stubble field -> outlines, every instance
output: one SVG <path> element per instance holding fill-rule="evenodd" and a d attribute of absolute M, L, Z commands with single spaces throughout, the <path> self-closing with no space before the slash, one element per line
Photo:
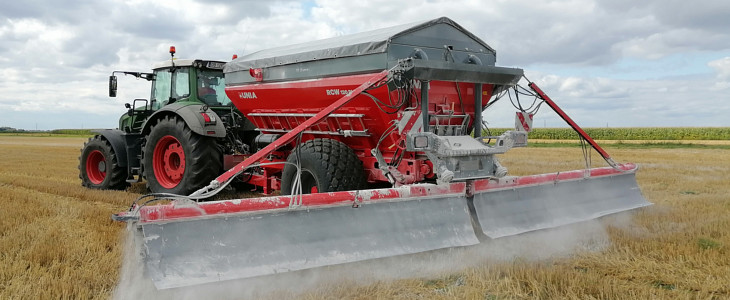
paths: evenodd
<path fill-rule="evenodd" d="M 306 290 L 291 291 L 284 287 L 270 297 L 293 297 L 309 299 L 419 299 L 726 299 L 730 298 L 730 151 L 725 148 L 626 148 L 609 146 L 608 150 L 617 161 L 641 164 L 637 179 L 645 197 L 656 205 L 632 213 L 609 217 L 552 234 L 539 233 L 520 237 L 494 240 L 488 245 L 465 250 L 458 253 L 424 258 L 417 263 L 435 265 L 450 264 L 450 268 L 400 276 L 354 280 L 341 279 L 310 284 Z M 85 138 L 0 136 L 0 299 L 78 299 L 111 297 L 119 279 L 125 230 L 123 225 L 110 220 L 110 214 L 124 209 L 144 190 L 140 184 L 132 186 L 128 191 L 99 191 L 82 188 L 78 176 L 78 155 Z M 513 175 L 520 175 L 578 169 L 584 165 L 581 149 L 574 147 L 532 147 L 514 150 L 500 159 Z M 593 166 L 603 166 L 595 154 Z M 453 262 L 427 261 L 435 257 Z"/>

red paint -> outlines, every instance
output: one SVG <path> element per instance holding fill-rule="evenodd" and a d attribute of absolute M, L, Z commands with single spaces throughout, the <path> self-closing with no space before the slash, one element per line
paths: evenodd
<path fill-rule="evenodd" d="M 530 126 L 526 121 L 524 115 L 524 114 L 518 112 L 517 115 L 521 124 L 523 129 L 528 132 L 532 131 Z M 532 115 L 528 115 L 530 116 L 531 119 L 532 117 Z"/>
<path fill-rule="evenodd" d="M 342 97 L 325 108 L 318 111 L 315 116 L 308 119 L 267 146 L 253 154 L 245 160 L 216 178 L 217 182 L 225 182 L 232 177 L 246 169 L 249 166 L 260 161 L 282 146 L 291 143 L 297 136 L 300 133 L 311 126 L 320 122 L 327 116 L 349 102 L 364 90 L 386 77 L 389 71 L 383 71 L 363 81 L 360 86 L 356 88 L 348 95 Z M 231 97 L 232 92 L 226 87 L 226 93 Z M 240 98 L 236 98 L 240 102 Z"/>
<path fill-rule="evenodd" d="M 353 150 L 363 163 L 369 182 L 388 181 L 377 167 L 371 151 L 392 123 L 403 117 L 403 107 L 397 113 L 385 107 L 379 107 L 370 97 L 360 94 L 364 91 L 386 103 L 395 104 L 398 97 L 397 91 L 390 92 L 385 84 L 373 89 L 387 75 L 387 71 L 374 73 L 284 82 L 264 82 L 262 69 L 250 69 L 250 75 L 257 79 L 255 83 L 226 87 L 226 93 L 236 107 L 264 133 L 285 133 L 281 138 L 227 171 L 215 180 L 222 183 L 252 164 L 261 161 L 280 147 L 286 145 L 292 146 L 297 135 L 301 133 L 301 143 L 319 137 L 336 139 L 346 144 Z M 431 81 L 429 93 L 429 115 L 443 115 L 439 118 L 431 118 L 431 124 L 460 124 L 463 119 L 443 116 L 469 115 L 469 128 L 474 124 L 474 92 L 481 92 L 487 100 L 491 98 L 492 85 L 483 85 L 482 91 L 475 91 L 474 84 L 437 81 Z M 397 169 L 402 175 L 399 184 L 409 184 L 423 181 L 427 177 L 433 177 L 433 169 L 425 157 L 407 151 Z M 380 144 L 379 149 L 386 161 L 391 161 L 402 148 L 401 143 L 419 118 L 420 109 L 415 109 L 415 114 L 406 123 L 402 132 L 392 131 Z M 530 86 L 543 99 L 605 158 L 610 157 L 546 95 L 532 82 Z M 329 131 L 322 128 L 351 128 L 356 131 L 367 131 L 370 136 L 350 136 L 307 133 L 302 131 Z M 265 167 L 264 176 L 271 176 L 266 179 L 256 177 L 252 183 L 263 188 L 268 193 L 272 187 L 271 182 L 279 179 L 279 170 L 272 172 Z M 361 124 L 357 121 L 328 118 L 329 114 L 340 114 L 363 115 Z M 420 98 L 420 88 L 414 87 L 414 95 L 409 96 L 404 107 L 416 107 Z M 531 129 L 524 115 L 518 114 L 518 118 L 527 132 Z M 282 158 L 287 158 L 289 150 L 278 150 Z M 275 117 L 249 115 L 251 114 L 280 114 Z M 303 117 L 302 114 L 315 115 L 315 117 Z"/>
<path fill-rule="evenodd" d="M 154 171 L 155 177 L 160 185 L 165 188 L 170 189 L 175 187 L 181 182 L 185 169 L 185 153 L 179 141 L 173 136 L 168 135 L 161 138 L 156 145 L 153 152 L 152 165 Z"/>
<path fill-rule="evenodd" d="M 140 208 L 140 222 L 145 223 L 161 222 L 218 216 L 223 217 L 227 214 L 272 211 L 289 208 L 292 196 L 267 197 L 182 204 L 175 202 L 166 205 L 147 206 Z M 467 182 L 457 182 L 445 185 L 413 185 L 396 188 L 360 191 L 349 191 L 315 194 L 305 194 L 301 196 L 301 207 L 307 209 L 312 208 L 347 205 L 352 206 L 360 203 L 369 203 L 381 201 L 402 201 L 415 200 L 420 197 L 437 196 L 467 196 Z M 574 170 L 572 171 L 517 177 L 507 182 L 501 183 L 487 179 L 476 180 L 468 183 L 470 194 L 508 188 L 516 188 L 544 184 L 551 184 L 562 181 L 575 180 L 586 178 L 586 170 Z M 594 178 L 635 172 L 637 168 L 635 164 L 628 163 L 619 165 L 620 171 L 610 167 L 588 169 L 588 178 Z M 122 216 L 129 214 L 125 212 L 118 215 Z"/>
<path fill-rule="evenodd" d="M 88 155 L 86 159 L 85 169 L 89 180 L 94 184 L 101 184 L 104 180 L 106 176 L 105 167 L 103 172 L 100 169 L 100 164 L 106 164 L 105 157 L 102 152 L 98 150 L 94 150 Z"/>
<path fill-rule="evenodd" d="M 209 115 L 207 113 L 203 112 L 201 112 L 201 114 L 203 118 L 205 123 L 211 123 L 211 119 Z"/>
<path fill-rule="evenodd" d="M 263 81 L 263 70 L 260 68 L 255 68 L 257 69 L 251 68 L 249 71 L 250 76 L 251 76 L 258 82 Z"/>
<path fill-rule="evenodd" d="M 473 193 L 505 188 L 514 188 L 524 186 L 544 184 L 568 180 L 574 180 L 586 178 L 586 170 L 574 170 L 570 171 L 544 174 L 517 177 L 506 182 L 500 183 L 493 180 L 485 179 L 475 180 L 471 190 Z M 592 178 L 599 177 L 617 175 L 636 172 L 637 166 L 632 163 L 618 164 L 617 166 L 620 170 L 615 169 L 611 167 L 595 168 L 588 170 L 588 178 Z"/>
<path fill-rule="evenodd" d="M 140 222 L 145 223 L 179 220 L 202 217 L 221 216 L 228 214 L 263 211 L 274 211 L 280 209 L 285 209 L 289 207 L 292 196 L 274 196 L 276 197 L 253 198 L 184 204 L 172 203 L 164 205 L 147 206 L 140 208 Z M 301 195 L 301 206 L 307 208 L 314 208 L 326 206 L 351 206 L 360 203 L 369 203 L 381 201 L 404 200 L 415 197 L 421 197 L 439 195 L 463 195 L 466 190 L 466 184 L 462 182 L 441 186 L 427 186 L 421 185 L 398 188 L 363 191 L 350 191 L 316 194 L 309 194 Z M 128 214 L 123 212 L 120 216 Z"/>
<path fill-rule="evenodd" d="M 226 87 L 226 93 L 238 109 L 258 128 L 264 133 L 282 133 L 265 130 L 274 128 L 285 132 L 300 131 L 296 127 L 307 121 L 306 117 L 271 117 L 249 116 L 253 113 L 282 114 L 318 114 L 352 91 L 354 98 L 331 112 L 335 114 L 363 114 L 364 127 L 357 122 L 344 122 L 340 126 L 347 129 L 351 125 L 354 130 L 368 130 L 369 136 L 346 137 L 339 135 L 331 135 L 302 133 L 301 143 L 319 137 L 330 138 L 341 141 L 351 147 L 363 162 L 369 181 L 388 181 L 373 164 L 374 158 L 369 150 L 375 147 L 382 134 L 387 131 L 392 122 L 400 118 L 399 113 L 390 114 L 382 111 L 371 98 L 353 91 L 367 81 L 373 81 L 373 77 L 379 73 L 364 74 L 343 76 L 296 81 L 276 82 L 263 81 L 243 85 Z M 450 111 L 457 115 L 464 114 L 469 115 L 469 126 L 473 126 L 474 112 L 474 84 L 437 81 L 431 81 L 429 95 L 429 110 L 431 114 L 446 114 Z M 433 175 L 430 168 L 422 168 L 427 159 L 407 154 L 404 160 L 410 158 L 421 162 L 408 165 L 401 164 L 398 169 L 406 176 L 406 184 L 422 181 L 425 177 Z M 379 148 L 386 161 L 390 161 L 400 147 L 402 135 L 395 131 L 385 138 Z M 396 91 L 390 92 L 385 85 L 376 88 L 370 88 L 366 91 L 383 102 L 395 104 L 399 96 Z M 307 130 L 316 131 L 320 128 L 337 128 L 337 124 L 332 124 L 334 118 L 326 118 L 312 124 Z M 416 106 L 420 97 L 420 89 L 415 87 L 415 96 L 409 97 L 407 106 Z M 462 119 L 441 117 L 440 124 L 461 124 Z M 481 91 L 486 99 L 490 99 L 493 86 L 486 83 Z M 417 115 L 407 122 L 405 133 L 419 120 Z M 292 139 L 286 142 L 281 141 L 281 145 L 292 143 Z M 432 118 L 431 124 L 436 125 L 436 118 Z M 288 151 L 283 151 L 284 157 L 288 156 Z M 416 113 L 420 115 L 420 110 L 416 108 Z M 253 77 L 255 71 L 249 70 Z"/>
<path fill-rule="evenodd" d="M 252 113 L 303 113 L 316 114 L 341 97 L 347 92 L 351 91 L 373 76 L 373 73 L 298 81 L 278 82 L 266 82 L 227 87 L 226 93 L 240 111 L 265 133 L 269 133 L 264 128 L 272 128 L 290 130 L 302 123 L 303 119 L 298 120 L 291 118 L 284 121 L 247 116 Z M 365 129 L 370 133 L 370 137 L 358 137 L 346 138 L 339 136 L 332 136 L 304 134 L 301 142 L 318 137 L 329 137 L 343 141 L 354 149 L 362 151 L 368 156 L 369 150 L 375 147 L 379 138 L 398 117 L 397 113 L 391 114 L 381 111 L 372 99 L 364 95 L 358 95 L 351 101 L 332 113 L 339 114 L 364 114 Z M 437 107 L 453 107 L 457 114 L 465 113 L 473 119 L 474 110 L 473 105 L 473 84 L 459 83 L 464 108 L 461 107 L 455 84 L 451 82 L 432 81 L 430 91 L 430 113 L 435 114 Z M 390 93 L 385 85 L 366 92 L 387 103 L 391 98 L 394 104 L 397 97 L 397 92 Z M 387 148 L 396 142 L 387 140 L 380 144 L 382 153 L 393 152 Z M 462 119 L 454 118 L 449 121 L 443 119 L 441 124 L 458 124 Z M 421 90 L 416 88 L 416 96 L 408 100 L 415 106 Z M 492 85 L 485 85 L 485 89 L 491 90 Z M 432 125 L 437 122 L 433 118 Z M 491 97 L 490 93 L 484 97 Z"/>

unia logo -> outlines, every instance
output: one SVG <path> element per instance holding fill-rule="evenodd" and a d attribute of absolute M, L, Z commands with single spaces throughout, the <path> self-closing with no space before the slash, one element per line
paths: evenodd
<path fill-rule="evenodd" d="M 240 92 L 239 95 L 240 98 L 245 99 L 256 99 L 257 97 L 255 93 L 256 92 Z"/>

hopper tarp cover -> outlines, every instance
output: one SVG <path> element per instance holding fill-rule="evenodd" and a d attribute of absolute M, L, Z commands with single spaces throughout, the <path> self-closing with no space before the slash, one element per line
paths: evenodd
<path fill-rule="evenodd" d="M 494 66 L 496 59 L 496 51 L 483 41 L 450 19 L 444 17 L 428 21 L 413 23 L 343 36 L 258 51 L 238 58 L 226 64 L 224 69 L 228 86 L 254 81 L 248 70 L 259 68 L 284 69 L 288 71 L 289 79 L 308 76 L 312 77 L 370 72 L 383 70 L 393 66 L 400 59 L 412 57 L 415 50 L 425 54 L 420 59 L 439 60 L 452 60 L 462 62 L 468 59 L 470 55 L 475 56 L 485 65 Z M 328 71 L 324 73 L 317 69 L 326 67 Z M 274 74 L 280 70 L 271 70 Z M 444 57 L 448 50 L 448 57 Z"/>

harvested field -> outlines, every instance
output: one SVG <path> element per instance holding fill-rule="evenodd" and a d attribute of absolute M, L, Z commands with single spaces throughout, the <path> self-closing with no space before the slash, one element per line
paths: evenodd
<path fill-rule="evenodd" d="M 333 268 L 338 280 L 310 283 L 307 290 L 285 290 L 272 293 L 271 298 L 293 297 L 308 299 L 551 299 L 728 299 L 730 295 L 730 149 L 667 148 L 613 148 L 608 144 L 608 150 L 617 161 L 641 164 L 637 177 L 645 197 L 656 205 L 631 214 L 623 214 L 563 229 L 491 241 L 488 245 L 401 260 L 393 265 L 423 264 L 431 267 L 414 267 L 415 272 L 408 275 L 378 276 L 365 280 L 347 274 L 371 271 L 359 267 Z M 127 192 L 89 190 L 81 187 L 77 168 L 79 151 L 86 138 L 0 136 L 0 299 L 110 298 L 119 279 L 125 226 L 110 220 L 110 214 L 127 208 L 130 202 L 143 191 L 142 184 L 133 185 Z M 501 159 L 514 176 L 583 168 L 584 164 L 581 149 L 574 147 L 534 148 L 515 149 Z M 593 166 L 604 165 L 594 153 Z M 251 293 L 229 293 L 228 296 L 256 295 Z M 393 261 L 376 262 L 386 266 Z M 269 285 L 278 286 L 274 279 Z"/>

